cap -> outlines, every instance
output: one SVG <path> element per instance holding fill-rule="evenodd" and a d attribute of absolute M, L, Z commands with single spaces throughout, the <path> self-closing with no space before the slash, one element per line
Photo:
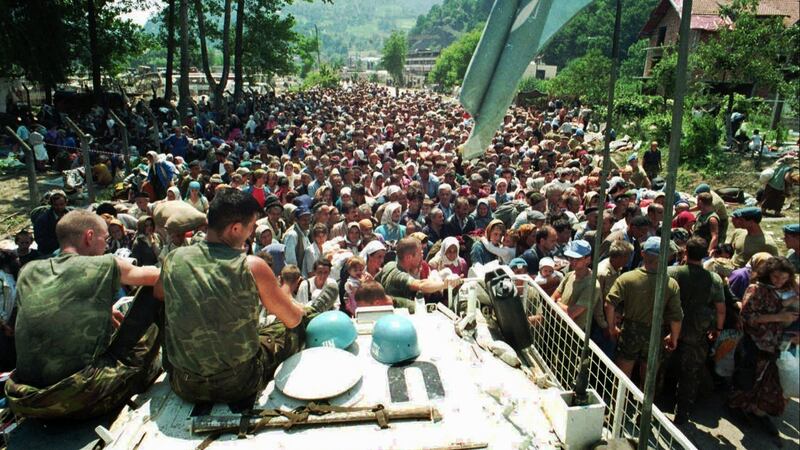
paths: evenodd
<path fill-rule="evenodd" d="M 295 209 L 294 213 L 294 217 L 296 218 L 300 218 L 302 216 L 307 215 L 311 215 L 311 211 L 305 206 L 300 206 Z"/>
<path fill-rule="evenodd" d="M 627 162 L 632 162 L 630 161 L 638 160 L 638 155 L 635 153 L 631 153 L 627 158 Z"/>
<path fill-rule="evenodd" d="M 733 218 L 739 218 L 747 220 L 760 220 L 762 217 L 762 212 L 760 208 L 756 207 L 743 207 L 735 210 L 732 215 Z"/>
<path fill-rule="evenodd" d="M 581 239 L 570 242 L 565 252 L 564 251 L 564 256 L 571 258 L 582 258 L 587 256 L 591 254 L 592 250 L 591 245 L 586 241 Z"/>
<path fill-rule="evenodd" d="M 794 223 L 792 224 L 784 225 L 783 230 L 785 234 L 800 234 L 800 224 Z"/>
<path fill-rule="evenodd" d="M 540 211 L 536 210 L 532 210 L 528 215 L 528 219 L 531 221 L 543 220 L 547 220 L 545 214 Z"/>
<path fill-rule="evenodd" d="M 661 241 L 661 237 L 654 236 L 647 239 L 642 246 L 642 250 L 646 253 L 652 255 L 659 255 L 660 253 Z"/>
<path fill-rule="evenodd" d="M 527 263 L 524 259 L 520 258 L 515 258 L 510 261 L 508 265 L 512 268 L 519 267 L 523 267 L 527 268 L 528 264 Z M 541 260 L 540 262 L 540 267 L 541 265 Z"/>
<path fill-rule="evenodd" d="M 710 192 L 711 190 L 709 185 L 705 183 L 701 183 L 696 187 L 694 192 L 695 194 L 696 195 L 700 193 Z"/>
<path fill-rule="evenodd" d="M 555 264 L 553 258 L 549 257 L 543 257 L 539 262 L 539 268 L 546 267 L 554 268 Z"/>
<path fill-rule="evenodd" d="M 584 132 L 583 129 L 578 128 L 575 132 L 575 136 L 581 137 L 584 136 Z"/>

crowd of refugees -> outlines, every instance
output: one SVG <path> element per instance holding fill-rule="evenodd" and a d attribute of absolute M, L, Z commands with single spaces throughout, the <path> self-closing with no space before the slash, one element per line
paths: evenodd
<path fill-rule="evenodd" d="M 442 301 L 447 286 L 457 287 L 473 266 L 497 262 L 531 278 L 580 327 L 592 316 L 592 339 L 628 375 L 642 383 L 647 360 L 661 239 L 670 239 L 669 276 L 664 315 L 664 357 L 661 392 L 676 394 L 676 424 L 689 419 L 699 392 L 721 358 L 720 336 L 736 336 L 727 350 L 736 367 L 716 380 L 728 390 L 729 406 L 774 435 L 778 432 L 768 416 L 781 416 L 786 405 L 775 360 L 787 341 L 797 343 L 799 299 L 800 225 L 795 223 L 783 229 L 788 254 L 780 255 L 773 238 L 762 230 L 760 207 L 742 207 L 729 214 L 724 199 L 706 183 L 675 197 L 674 217 L 664 217 L 663 157 L 657 141 L 641 152 L 625 147 L 626 165 L 610 171 L 607 198 L 599 198 L 601 147 L 590 109 L 553 100 L 543 109 L 511 107 L 492 145 L 479 160 L 463 161 L 457 149 L 468 137 L 473 120 L 454 101 L 426 92 L 402 92 L 398 97 L 375 85 L 352 85 L 338 89 L 248 97 L 225 114 L 213 113 L 203 100 L 183 122 L 169 113 L 154 124 L 162 131 L 158 148 L 151 143 L 152 129 L 140 105 L 127 113 L 133 146 L 142 150 L 140 164 L 126 180 L 131 187 L 127 203 L 103 203 L 95 209 L 107 225 L 106 252 L 134 259 L 139 266 L 166 267 L 178 248 L 198 246 L 212 230 L 215 199 L 234 189 L 256 201 L 259 216 L 242 249 L 266 262 L 284 291 L 298 304 L 321 310 L 338 309 L 352 316 L 359 305 L 387 302 L 414 309 L 414 298 L 422 293 L 428 302 Z M 56 191 L 33 217 L 33 230 L 16 235 L 16 252 L 2 252 L 4 353 L 7 369 L 13 367 L 14 283 L 21 267 L 59 251 L 58 223 L 70 210 L 66 194 Z M 209 218 L 209 224 L 192 230 L 159 230 L 153 213 L 158 204 L 179 199 Z M 82 125 L 117 148 L 97 156 L 98 174 L 110 183 L 122 162 L 113 122 L 98 112 L 83 117 Z M 35 156 L 39 165 L 79 160 L 74 137 L 52 124 Z M 798 178 L 796 155 L 786 155 L 764 193 L 770 209 L 779 211 Z M 596 288 L 592 291 L 592 252 L 597 232 L 603 236 Z M 663 221 L 671 222 L 670 236 L 660 236 Z M 162 280 L 178 277 L 178 271 L 163 271 Z M 26 360 L 17 341 L 17 365 Z"/>

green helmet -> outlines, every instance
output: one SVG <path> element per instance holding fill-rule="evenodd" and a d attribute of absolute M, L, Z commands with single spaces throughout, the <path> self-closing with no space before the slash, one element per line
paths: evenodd
<path fill-rule="evenodd" d="M 387 364 L 393 364 L 409 360 L 418 357 L 420 352 L 416 330 L 410 319 L 406 317 L 397 315 L 386 315 L 377 320 L 374 326 L 372 339 L 371 352 L 372 356 L 380 362 Z"/>
<path fill-rule="evenodd" d="M 352 321 L 344 312 L 336 310 L 323 312 L 309 322 L 306 329 L 306 346 L 310 348 L 313 347 L 335 347 L 340 349 L 344 349 L 350 346 L 355 340 L 357 336 L 357 331 Z"/>

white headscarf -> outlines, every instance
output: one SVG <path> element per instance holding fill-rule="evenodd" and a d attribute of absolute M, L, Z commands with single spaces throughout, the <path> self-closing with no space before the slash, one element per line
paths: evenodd
<path fill-rule="evenodd" d="M 459 256 L 457 255 L 455 259 L 449 259 L 446 254 L 447 250 L 454 245 L 457 249 L 457 253 L 460 248 L 458 240 L 454 237 L 451 236 L 444 239 L 441 246 L 438 254 L 438 258 L 441 269 L 447 266 L 458 266 L 459 262 Z"/>
<path fill-rule="evenodd" d="M 362 250 L 359 255 L 362 258 L 367 261 L 369 256 L 381 250 L 385 251 L 386 249 L 383 243 L 377 240 L 373 240 L 368 243 Z"/>
<path fill-rule="evenodd" d="M 383 213 L 381 217 L 381 224 L 390 227 L 398 226 L 397 222 L 392 221 L 392 216 L 395 211 L 399 211 L 402 207 L 398 202 L 389 202 L 385 207 Z"/>

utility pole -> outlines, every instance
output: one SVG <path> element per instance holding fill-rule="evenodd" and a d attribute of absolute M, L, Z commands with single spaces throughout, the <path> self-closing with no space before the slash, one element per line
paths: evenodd
<path fill-rule="evenodd" d="M 317 25 L 315 24 L 314 26 L 315 30 L 316 48 L 317 54 L 318 70 L 322 69 L 321 68 L 321 60 L 320 49 L 321 45 L 320 44 L 319 33 Z"/>
<path fill-rule="evenodd" d="M 584 340 L 580 360 L 579 371 L 576 378 L 574 391 L 573 406 L 581 406 L 588 404 L 589 398 L 587 392 L 590 366 L 589 345 L 593 317 L 595 293 L 597 286 L 597 277 L 603 239 L 602 233 L 597 232 L 595 236 L 593 248 L 590 304 L 587 308 Z M 607 117 L 605 133 L 599 195 L 601 206 L 605 201 L 608 184 L 608 176 L 611 164 L 610 151 L 610 144 L 611 140 L 610 131 L 612 129 L 615 94 L 615 87 L 618 74 L 620 46 L 622 0 L 615 0 L 616 9 L 612 51 L 612 67 L 608 89 Z"/>
<path fill-rule="evenodd" d="M 686 90 L 690 25 L 692 9 L 692 0 L 683 0 L 680 26 L 678 60 L 675 75 L 674 101 L 665 192 L 664 213 L 665 219 L 661 226 L 661 238 L 658 269 L 648 355 L 647 372 L 645 380 L 644 396 L 640 416 L 638 450 L 647 450 L 652 424 L 652 408 L 662 341 L 662 327 L 666 287 L 669 280 L 667 266 L 670 247 L 671 219 L 673 212 L 677 169 L 679 164 L 684 101 Z"/>

